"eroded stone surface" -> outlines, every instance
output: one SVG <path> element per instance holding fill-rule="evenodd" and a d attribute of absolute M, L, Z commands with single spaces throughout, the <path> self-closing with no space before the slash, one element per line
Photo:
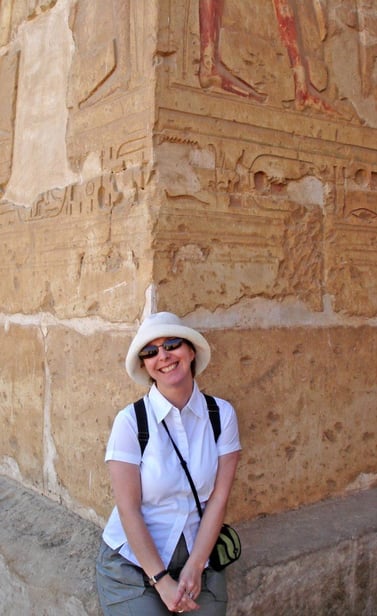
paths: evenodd
<path fill-rule="evenodd" d="M 221 396 L 231 400 L 238 412 L 243 450 L 241 462 L 232 496 L 231 513 L 238 520 L 259 514 L 289 509 L 335 494 L 343 494 L 362 473 L 368 473 L 369 486 L 377 482 L 375 462 L 377 425 L 374 409 L 376 374 L 374 358 L 377 340 L 373 329 L 366 327 L 355 329 L 340 328 L 322 329 L 283 329 L 224 331 L 209 336 L 213 351 L 212 364 L 202 376 L 201 383 L 208 393 L 215 391 Z"/>
<path fill-rule="evenodd" d="M 229 511 L 236 520 L 281 510 L 347 491 L 350 486 L 372 486 L 376 477 L 375 372 L 377 187 L 376 146 L 377 139 L 376 10 L 370 2 L 299 2 L 295 0 L 228 0 L 112 2 L 60 0 L 33 3 L 22 1 L 0 3 L 0 81 L 6 84 L 0 99 L 0 320 L 4 353 L 1 389 L 5 430 L 2 436 L 2 468 L 12 476 L 46 491 L 93 519 L 107 514 L 109 489 L 102 456 L 113 413 L 139 394 L 124 374 L 123 361 L 128 343 L 144 313 L 161 309 L 172 309 L 203 330 L 213 346 L 213 363 L 200 381 L 208 391 L 233 400 L 239 414 L 244 452 Z M 32 407 L 30 428 L 21 421 L 27 398 Z"/>
<path fill-rule="evenodd" d="M 0 421 L 1 425 L 0 438 L 0 465 L 1 471 L 19 479 L 23 478 L 26 482 L 39 488 L 43 488 L 44 444 L 44 404 L 45 394 L 44 353 L 44 343 L 41 331 L 34 327 L 24 328 L 10 325 L 4 329 L 0 329 L 1 364 L 0 369 Z"/>
<path fill-rule="evenodd" d="M 0 478 L 0 503 L 2 522 L 2 529 L 0 533 L 0 569 L 3 581 L 0 587 L 0 611 L 9 616 L 20 614 L 51 614 L 75 616 L 100 616 L 95 580 L 95 559 L 100 540 L 100 531 L 97 526 L 81 519 L 62 506 L 32 492 L 17 487 L 16 483 Z"/>
<path fill-rule="evenodd" d="M 254 614 L 280 616 L 326 616 L 330 613 L 340 616 L 344 614 L 373 616 L 377 602 L 376 519 L 375 513 L 377 501 L 376 489 L 341 498 L 326 501 L 295 511 L 261 518 L 237 527 L 242 541 L 241 559 L 227 569 L 229 599 L 228 612 L 230 616 Z M 23 488 L 17 483 L 0 477 L 0 506 L 2 523 L 0 527 L 0 569 L 3 582 L 0 586 L 0 607 L 7 616 L 17 616 L 21 614 L 51 614 L 78 616 L 99 616 L 100 612 L 95 584 L 95 561 L 99 548 L 100 528 L 84 521 L 62 506 Z"/>
<path fill-rule="evenodd" d="M 67 329 L 59 328 L 50 332 L 48 339 L 48 360 L 51 376 L 51 433 L 56 449 L 56 459 L 54 465 L 57 482 L 63 486 L 63 496 L 95 511 L 104 517 L 109 514 L 113 504 L 108 475 L 104 459 L 105 449 L 114 417 L 118 411 L 128 403 L 139 396 L 140 392 L 132 383 L 126 374 L 124 366 L 125 349 L 129 346 L 130 337 L 121 333 L 97 335 L 82 335 Z"/>

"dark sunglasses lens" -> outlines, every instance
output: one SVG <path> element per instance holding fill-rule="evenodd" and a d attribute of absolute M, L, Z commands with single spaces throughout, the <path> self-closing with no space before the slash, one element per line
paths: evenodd
<path fill-rule="evenodd" d="M 181 346 L 183 342 L 183 338 L 173 338 L 175 339 L 170 339 L 165 341 L 162 345 L 165 350 L 167 351 L 171 351 L 177 349 Z"/>
<path fill-rule="evenodd" d="M 142 360 L 154 357 L 158 354 L 160 346 L 164 347 L 164 350 L 168 352 L 177 349 L 181 346 L 184 341 L 182 338 L 173 338 L 165 341 L 160 345 L 152 345 L 148 345 L 142 349 L 138 355 L 139 359 Z"/>
<path fill-rule="evenodd" d="M 157 355 L 159 350 L 157 346 L 155 345 L 148 345 L 142 349 L 138 355 L 139 359 L 144 359 L 151 358 Z"/>

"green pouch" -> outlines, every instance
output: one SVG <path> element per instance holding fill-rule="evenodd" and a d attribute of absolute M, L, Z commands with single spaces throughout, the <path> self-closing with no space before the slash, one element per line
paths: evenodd
<path fill-rule="evenodd" d="M 240 539 L 235 529 L 229 525 L 224 523 L 220 531 L 219 536 L 210 556 L 209 562 L 211 567 L 216 571 L 220 571 L 237 560 L 238 560 L 241 554 L 241 544 Z"/>

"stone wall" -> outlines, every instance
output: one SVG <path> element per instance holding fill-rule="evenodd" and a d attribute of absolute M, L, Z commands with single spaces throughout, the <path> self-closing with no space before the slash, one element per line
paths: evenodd
<path fill-rule="evenodd" d="M 0 341 L 2 361 L 0 367 L 0 472 L 66 504 L 72 511 L 101 524 L 113 505 L 102 456 L 115 412 L 141 393 L 126 376 L 123 363 L 127 347 L 144 313 L 171 308 L 205 333 L 213 349 L 213 361 L 199 381 L 203 389 L 232 400 L 238 412 L 244 451 L 228 515 L 235 522 L 290 509 L 377 483 L 376 448 L 377 236 L 377 8 L 367 1 L 229 0 L 147 0 L 135 2 L 88 0 L 13 0 L 0 5 L 0 213 Z"/>

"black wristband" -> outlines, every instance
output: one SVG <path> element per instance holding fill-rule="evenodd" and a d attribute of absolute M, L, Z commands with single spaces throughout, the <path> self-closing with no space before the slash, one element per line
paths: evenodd
<path fill-rule="evenodd" d="M 161 579 L 166 575 L 168 574 L 168 572 L 165 568 L 165 570 L 163 570 L 157 574 L 149 578 L 149 583 L 152 587 L 153 586 Z"/>

